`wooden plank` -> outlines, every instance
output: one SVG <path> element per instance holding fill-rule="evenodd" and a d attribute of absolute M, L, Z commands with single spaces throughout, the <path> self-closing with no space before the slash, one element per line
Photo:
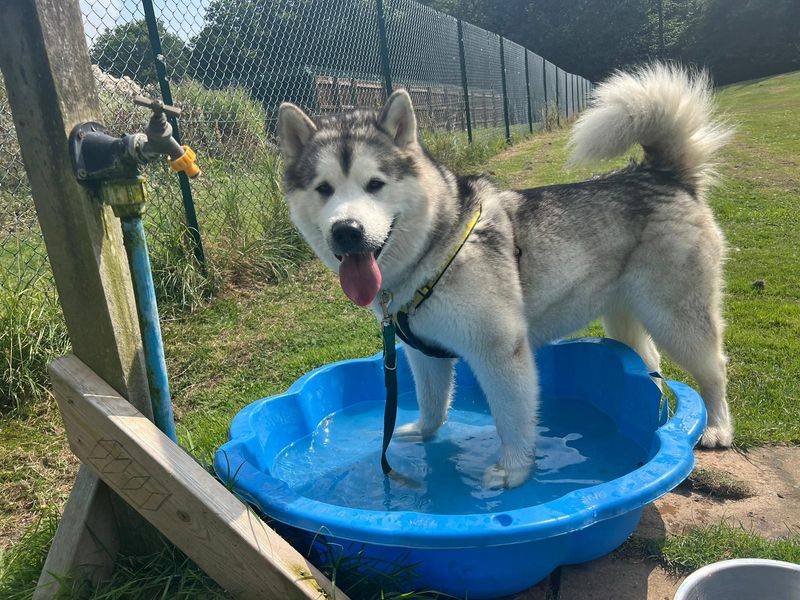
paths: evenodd
<path fill-rule="evenodd" d="M 52 362 L 49 370 L 72 450 L 85 463 L 223 587 L 239 598 L 288 600 L 318 598 L 333 593 L 330 581 L 177 445 L 173 443 L 137 410 L 73 355 Z M 337 589 L 334 597 L 339 600 L 347 597 Z"/>
<path fill-rule="evenodd" d="M 120 393 L 131 399 L 144 414 L 152 414 L 131 284 L 119 223 L 109 208 L 101 206 L 77 181 L 73 173 L 66 138 L 76 123 L 99 118 L 100 113 L 86 46 L 78 0 L 0 0 L 0 63 L 22 155 L 74 353 Z M 118 542 L 127 553 L 145 553 L 159 546 L 155 532 L 123 502 L 113 498 L 115 520 L 120 526 L 99 528 L 92 544 L 76 533 L 89 524 L 72 520 L 88 518 L 103 520 L 108 504 L 87 472 L 75 488 L 63 518 L 44 569 L 38 598 L 58 592 L 58 581 L 50 574 L 69 575 L 79 579 L 89 575 L 81 566 L 92 565 L 91 575 L 109 571 Z M 94 568 L 104 555 L 106 563 L 101 569 Z"/>

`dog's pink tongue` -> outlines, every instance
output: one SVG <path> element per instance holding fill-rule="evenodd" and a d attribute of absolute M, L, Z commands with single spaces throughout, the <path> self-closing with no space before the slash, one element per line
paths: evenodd
<path fill-rule="evenodd" d="M 380 289 L 382 281 L 382 276 L 375 257 L 370 253 L 363 254 L 348 254 L 343 257 L 339 267 L 340 284 L 344 292 L 356 305 L 363 306 L 369 305 L 377 295 Z"/>

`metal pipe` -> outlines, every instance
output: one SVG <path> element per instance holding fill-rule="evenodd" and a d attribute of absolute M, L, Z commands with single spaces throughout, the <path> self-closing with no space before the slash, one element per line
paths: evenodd
<path fill-rule="evenodd" d="M 383 0 L 376 0 L 377 23 L 378 27 L 379 43 L 384 81 L 387 99 L 393 92 L 393 86 L 390 62 L 389 50 L 386 29 Z"/>
<path fill-rule="evenodd" d="M 157 427 L 176 443 L 177 439 L 170 394 L 156 298 L 144 229 L 140 213 L 120 217 L 122 228 L 124 245 L 127 253 L 133 284 L 139 322 L 144 349 L 146 368 L 155 423 Z"/>
<path fill-rule="evenodd" d="M 506 77 L 505 54 L 504 49 L 504 38 L 500 35 L 500 48 L 501 70 L 501 79 L 503 98 L 503 106 L 505 129 L 506 143 L 509 144 L 511 143 L 510 127 L 509 108 L 507 88 Z"/>
<path fill-rule="evenodd" d="M 526 81 L 527 101 L 527 112 L 529 128 L 529 133 L 533 134 L 532 104 L 531 103 L 530 82 L 529 65 L 528 63 L 530 50 L 525 50 L 525 77 Z"/>
<path fill-rule="evenodd" d="M 470 104 L 466 62 L 465 53 L 463 27 L 461 19 L 458 19 L 457 22 L 461 75 L 464 98 L 464 102 L 466 117 L 466 123 L 468 139 L 468 143 L 473 143 L 473 136 Z"/>
<path fill-rule="evenodd" d="M 142 0 L 142 6 L 145 16 L 149 39 L 162 98 L 165 104 L 172 105 L 173 101 L 170 88 L 154 9 L 152 0 Z M 178 175 L 187 227 L 192 237 L 194 256 L 199 265 L 203 276 L 207 275 L 207 264 L 200 230 L 188 176 L 182 172 Z M 182 143 L 178 121 L 174 115 L 169 115 L 168 119 L 172 129 L 172 135 L 179 145 Z"/>

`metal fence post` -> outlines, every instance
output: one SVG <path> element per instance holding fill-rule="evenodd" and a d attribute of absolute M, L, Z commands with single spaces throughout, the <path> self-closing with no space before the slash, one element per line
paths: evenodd
<path fill-rule="evenodd" d="M 556 94 L 556 104 L 557 124 L 560 128 L 561 123 L 560 120 L 561 105 L 559 72 L 560 68 L 556 66 L 556 80 L 555 84 Z"/>
<path fill-rule="evenodd" d="M 528 59 L 528 55 L 529 51 L 525 49 L 525 74 L 526 80 L 527 102 L 527 108 L 529 128 L 529 133 L 533 134 L 532 106 L 531 103 L 530 84 L 530 80 Z"/>
<path fill-rule="evenodd" d="M 150 44 L 154 57 L 154 63 L 164 104 L 174 104 L 166 72 L 166 68 L 152 0 L 142 0 L 142 5 L 148 30 Z M 205 255 L 190 184 L 186 173 L 180 172 L 178 174 L 186 222 L 192 237 L 194 254 L 203 274 L 207 275 L 207 268 Z M 181 140 L 178 122 L 175 117 L 170 116 L 168 119 L 173 129 L 173 137 L 181 144 Z"/>
<path fill-rule="evenodd" d="M 468 142 L 472 144 L 473 138 L 472 125 L 470 107 L 469 89 L 468 84 L 466 65 L 463 29 L 462 21 L 458 18 L 457 23 L 458 39 L 459 45 L 460 65 L 466 117 L 466 122 Z"/>
<path fill-rule="evenodd" d="M 510 144 L 511 140 L 510 131 L 510 125 L 506 75 L 504 48 L 504 38 L 500 35 L 500 47 L 501 69 L 501 76 L 503 99 L 503 106 L 506 138 L 506 142 Z"/>
<path fill-rule="evenodd" d="M 376 0 L 377 21 L 381 56 L 381 61 L 383 72 L 384 82 L 387 98 L 392 94 L 393 90 L 387 35 L 386 30 L 383 0 Z"/>

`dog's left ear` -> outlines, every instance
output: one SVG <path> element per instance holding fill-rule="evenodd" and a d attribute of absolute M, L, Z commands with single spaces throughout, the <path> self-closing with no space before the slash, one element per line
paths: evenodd
<path fill-rule="evenodd" d="M 406 90 L 399 89 L 391 95 L 382 109 L 377 125 L 392 138 L 397 146 L 404 148 L 417 141 L 417 122 L 410 95 Z"/>

